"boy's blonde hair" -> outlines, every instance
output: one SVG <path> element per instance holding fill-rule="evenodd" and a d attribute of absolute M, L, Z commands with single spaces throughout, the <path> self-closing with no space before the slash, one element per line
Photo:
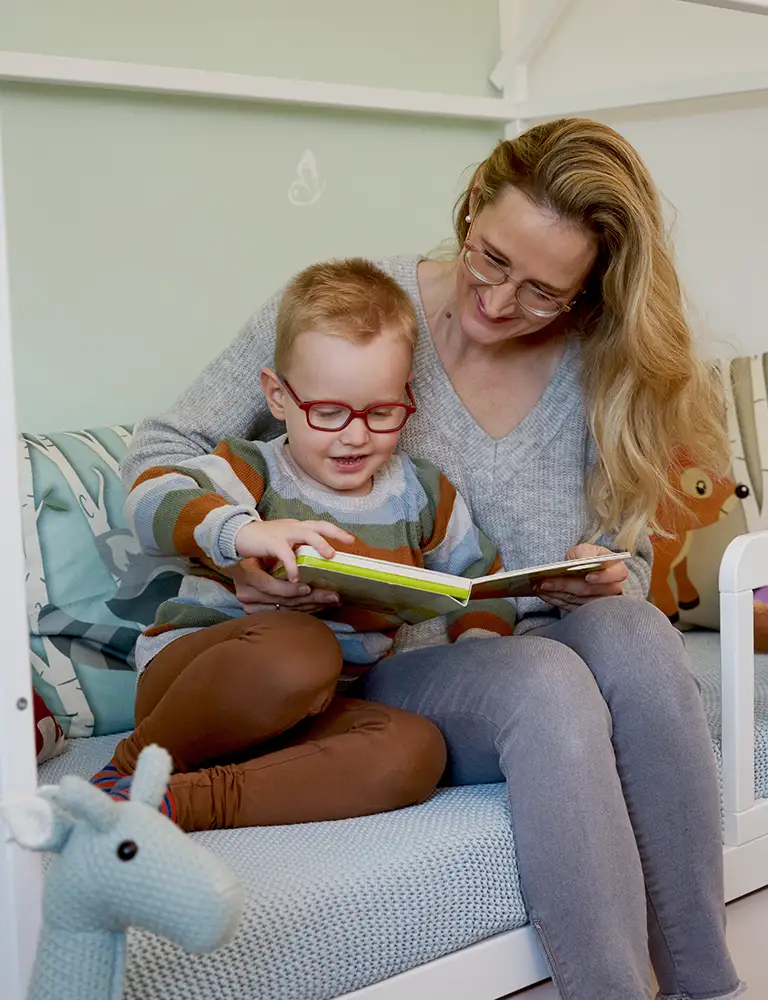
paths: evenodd
<path fill-rule="evenodd" d="M 286 370 L 296 340 L 301 333 L 313 331 L 344 337 L 357 344 L 364 344 L 381 334 L 384 328 L 414 347 L 418 338 L 418 322 L 414 306 L 408 294 L 388 275 L 369 261 L 360 257 L 312 265 L 299 273 L 288 285 L 281 300 L 276 321 L 275 368 L 278 373 Z"/>

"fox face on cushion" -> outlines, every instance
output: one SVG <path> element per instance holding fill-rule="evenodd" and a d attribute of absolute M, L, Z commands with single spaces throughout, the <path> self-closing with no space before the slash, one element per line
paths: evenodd
<path fill-rule="evenodd" d="M 670 478 L 679 499 L 679 504 L 666 499 L 657 512 L 658 522 L 669 536 L 652 535 L 654 555 L 651 583 L 651 596 L 654 603 L 673 623 L 679 621 L 679 609 L 686 610 L 698 607 L 700 596 L 688 576 L 686 559 L 691 543 L 693 531 L 712 524 L 728 514 L 740 500 L 749 496 L 749 488 L 729 478 L 717 478 L 692 463 L 683 452 L 672 472 Z M 674 574 L 677 590 L 677 597 L 671 587 L 670 574 Z"/>

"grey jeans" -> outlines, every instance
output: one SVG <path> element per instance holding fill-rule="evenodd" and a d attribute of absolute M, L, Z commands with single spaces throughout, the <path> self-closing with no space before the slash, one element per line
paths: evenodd
<path fill-rule="evenodd" d="M 548 957 L 562 1000 L 647 1000 L 650 996 L 649 951 L 664 999 L 706 1000 L 736 996 L 740 985 L 726 946 L 720 814 L 715 762 L 703 707 L 681 638 L 660 612 L 647 602 L 618 596 L 593 601 L 537 633 L 407 651 L 381 662 L 364 678 L 364 697 L 421 713 L 440 726 L 449 748 L 448 780 L 452 785 L 507 781 L 523 889 L 530 916 Z"/>

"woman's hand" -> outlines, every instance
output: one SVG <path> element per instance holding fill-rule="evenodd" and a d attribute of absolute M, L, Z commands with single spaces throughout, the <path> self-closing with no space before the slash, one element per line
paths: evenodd
<path fill-rule="evenodd" d="M 314 590 L 300 582 L 293 548 L 301 544 L 312 544 L 324 558 L 333 558 L 334 550 L 323 535 L 348 543 L 354 542 L 354 536 L 340 528 L 326 522 L 304 522 L 284 519 L 270 522 L 251 522 L 237 533 L 236 547 L 243 560 L 229 570 L 235 585 L 235 593 L 247 614 L 283 608 L 308 612 L 315 612 L 339 603 L 338 595 L 330 591 Z M 259 556 L 282 560 L 286 568 L 287 579 L 277 579 L 263 569 L 259 561 Z"/>
<path fill-rule="evenodd" d="M 338 604 L 338 596 L 333 592 L 321 590 L 313 590 L 308 586 L 274 578 L 260 566 L 259 559 L 251 558 L 229 568 L 227 572 L 232 578 L 235 585 L 235 593 L 247 614 L 284 609 L 313 613 Z"/>
<path fill-rule="evenodd" d="M 556 607 L 569 611 L 578 606 L 600 597 L 622 595 L 623 583 L 628 578 L 628 570 L 624 560 L 619 560 L 583 578 L 556 578 L 542 581 L 537 590 L 537 595 L 544 601 Z M 580 544 L 571 548 L 566 554 L 565 559 L 581 559 L 610 554 L 611 550 L 592 544 Z"/>

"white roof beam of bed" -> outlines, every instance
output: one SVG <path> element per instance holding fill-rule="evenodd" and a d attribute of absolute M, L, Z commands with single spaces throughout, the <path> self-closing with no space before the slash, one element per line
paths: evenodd
<path fill-rule="evenodd" d="M 0 801 L 33 794 L 37 785 L 37 775 L 26 607 L 24 563 L 17 455 L 15 400 L 12 355 L 6 222 L 2 161 L 2 143 L 0 134 L 0 566 L 0 620 L 2 624 L 3 643 L 0 667 Z M 40 855 L 22 849 L 8 839 L 6 827 L 0 822 L 0 965 L 3 972 L 2 995 L 10 1000 L 23 1000 L 32 966 L 41 919 L 42 868 Z"/>
<path fill-rule="evenodd" d="M 52 84 L 123 91 L 146 92 L 331 108 L 479 120 L 504 121 L 519 110 L 499 98 L 407 90 L 215 71 L 20 52 L 0 51 L 0 81 Z"/>
<path fill-rule="evenodd" d="M 507 123 L 509 133 L 514 134 L 530 120 L 573 114 L 582 114 L 768 90 L 768 70 L 739 74 L 716 74 L 626 88 L 607 87 L 596 91 L 531 98 L 527 90 L 527 63 L 504 63 L 503 72 L 510 74 L 504 87 L 505 96 L 498 98 L 415 91 L 247 75 L 213 71 L 14 52 L 0 51 L 0 81 L 83 87 L 119 91 L 159 93 L 348 110 Z M 564 0 L 551 0 L 561 5 Z"/>
<path fill-rule="evenodd" d="M 528 121 L 570 115 L 587 115 L 600 111 L 617 111 L 622 109 L 764 91 L 768 89 L 768 70 L 738 74 L 733 73 L 705 75 L 632 87 L 612 87 L 581 93 L 575 92 L 538 98 L 530 96 L 528 85 L 528 69 L 573 0 L 538 0 L 526 19 L 522 13 L 520 0 L 499 0 L 499 8 L 503 55 L 490 75 L 491 84 L 503 92 L 505 100 L 519 108 L 518 115 L 507 124 L 507 138 L 518 134 Z M 768 14 L 768 0 L 683 0 L 691 2 Z"/>
<path fill-rule="evenodd" d="M 529 64 L 545 43 L 572 0 L 539 0 L 533 15 L 527 18 L 522 17 L 519 0 L 499 0 L 499 11 L 502 35 L 503 55 L 490 74 L 490 81 L 498 91 L 503 91 L 518 66 Z M 509 38 L 510 30 L 514 22 L 520 24 L 514 36 Z"/>
<path fill-rule="evenodd" d="M 768 0 L 683 0 L 683 2 L 697 3 L 704 5 L 740 11 L 749 13 L 768 14 Z"/>
<path fill-rule="evenodd" d="M 499 15 L 501 44 L 503 55 L 490 74 L 490 81 L 495 88 L 503 93 L 504 99 L 515 103 L 524 109 L 529 96 L 528 67 L 548 39 L 572 0 L 539 0 L 533 13 L 526 17 L 523 12 L 520 0 L 499 0 Z M 523 113 L 506 123 L 505 138 L 513 138 L 525 129 L 532 115 Z"/>

